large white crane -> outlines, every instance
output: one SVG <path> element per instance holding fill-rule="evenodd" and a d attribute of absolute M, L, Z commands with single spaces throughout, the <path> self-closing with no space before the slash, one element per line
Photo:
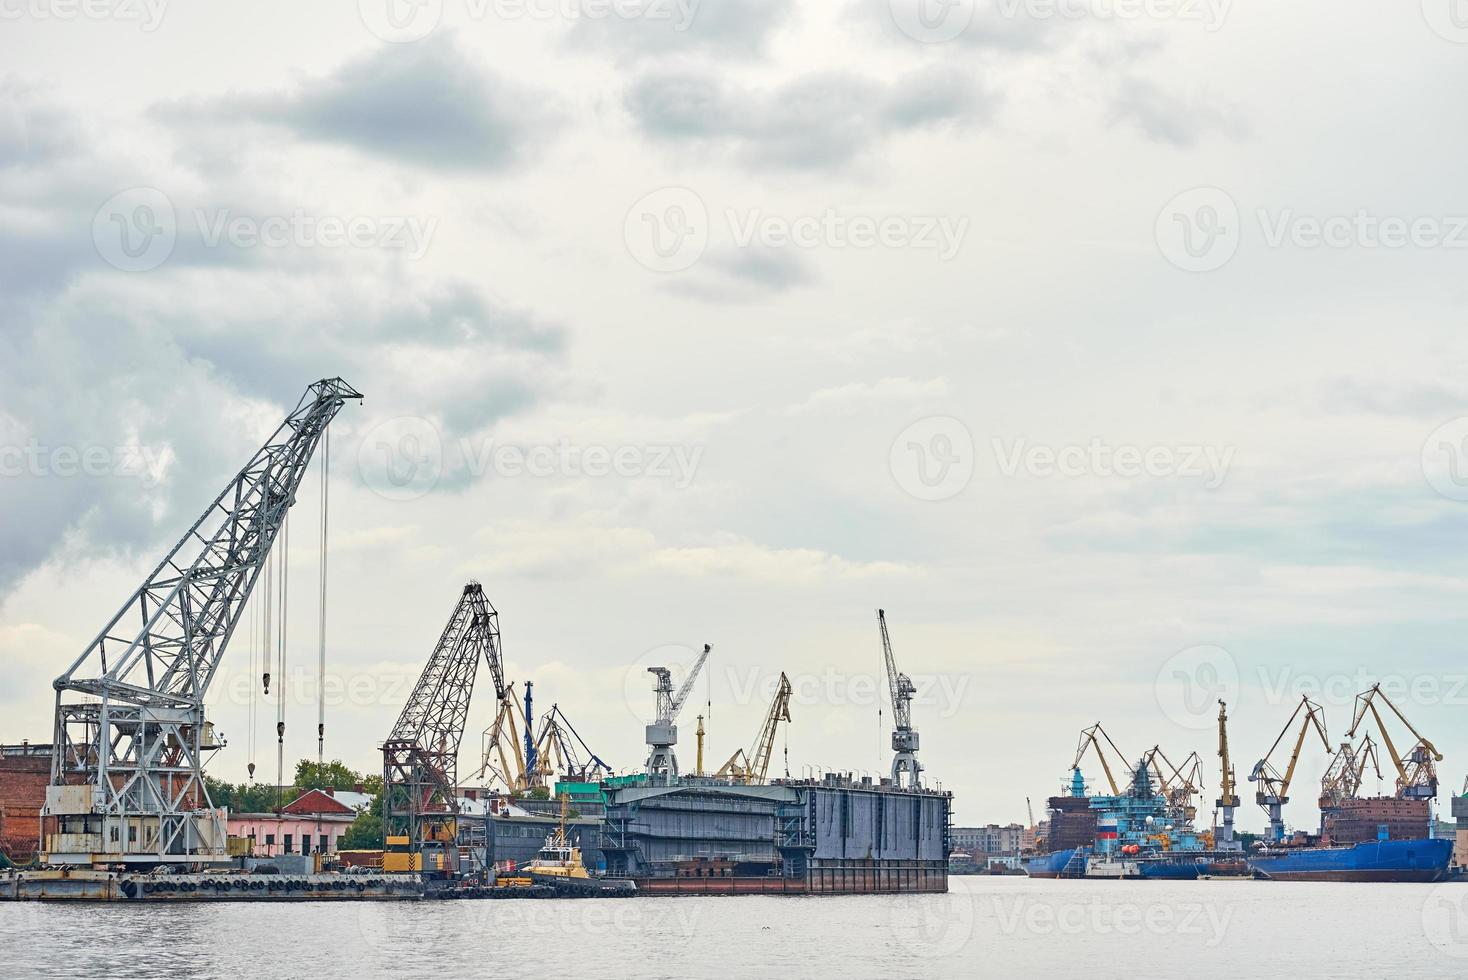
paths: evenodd
<path fill-rule="evenodd" d="M 204 754 L 221 747 L 205 717 L 205 695 L 289 511 L 315 450 L 344 403 L 363 396 L 340 378 L 318 380 L 260 450 L 231 481 L 63 675 L 57 679 L 52 775 L 43 813 L 47 826 L 42 859 L 49 864 L 92 865 L 204 864 L 228 862 L 224 811 L 213 806 L 204 782 Z"/>
<path fill-rule="evenodd" d="M 898 671 L 893 653 L 884 611 L 879 608 L 878 619 L 893 710 L 894 727 L 891 744 L 894 755 L 891 772 L 893 785 L 919 788 L 921 784 L 921 767 L 916 757 L 920 739 L 911 722 L 911 701 L 916 692 L 915 686 L 907 675 Z"/>
<path fill-rule="evenodd" d="M 649 747 L 646 771 L 651 784 L 669 783 L 677 779 L 678 770 L 674 747 L 677 742 L 676 719 L 692 689 L 694 682 L 709 657 L 711 646 L 705 643 L 702 652 L 695 661 L 678 691 L 674 695 L 670 669 L 663 666 L 649 667 L 647 671 L 655 675 L 656 711 L 655 721 L 646 727 L 646 741 Z"/>

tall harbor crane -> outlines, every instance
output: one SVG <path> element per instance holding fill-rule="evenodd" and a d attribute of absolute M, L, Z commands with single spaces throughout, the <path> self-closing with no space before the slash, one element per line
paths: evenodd
<path fill-rule="evenodd" d="M 1155 746 L 1144 755 L 1144 764 L 1150 767 L 1156 778 L 1159 790 L 1167 800 L 1167 807 L 1173 819 L 1178 822 L 1191 824 L 1197 816 L 1197 808 L 1193 797 L 1201 795 L 1202 773 L 1201 759 L 1196 752 L 1191 753 L 1180 766 L 1173 764 L 1159 746 Z"/>
<path fill-rule="evenodd" d="M 1121 791 L 1115 778 L 1103 744 L 1108 745 L 1123 766 L 1129 766 L 1128 758 L 1117 746 L 1099 722 L 1081 732 L 1076 753 L 1071 768 L 1073 773 L 1078 771 L 1088 748 L 1093 750 L 1101 765 L 1112 796 L 1121 796 Z"/>
<path fill-rule="evenodd" d="M 667 784 L 677 779 L 678 770 L 674 747 L 677 742 L 676 719 L 692 689 L 693 684 L 709 657 L 711 646 L 705 643 L 702 651 L 690 669 L 683 683 L 675 695 L 672 686 L 671 671 L 665 666 L 649 667 L 647 671 L 655 675 L 656 711 L 655 721 L 646 727 L 646 741 L 649 747 L 646 771 L 651 784 Z"/>
<path fill-rule="evenodd" d="M 1443 760 L 1443 755 L 1432 742 L 1420 734 L 1382 690 L 1379 683 L 1357 696 L 1355 714 L 1346 736 L 1353 739 L 1363 723 L 1368 712 L 1375 721 L 1388 755 L 1397 772 L 1396 795 L 1402 799 L 1432 800 L 1438 796 L 1438 778 L 1435 764 Z M 1405 757 L 1399 753 L 1376 703 L 1384 703 L 1417 741 Z"/>
<path fill-rule="evenodd" d="M 534 754 L 535 764 L 529 775 L 531 787 L 543 787 L 559 774 L 572 782 L 595 782 L 612 774 L 612 767 L 593 752 L 556 703 L 542 718 Z"/>
<path fill-rule="evenodd" d="M 1321 707 L 1305 695 L 1302 698 L 1266 756 L 1257 762 L 1251 772 L 1250 779 L 1256 783 L 1256 801 L 1269 814 L 1270 824 L 1268 833 L 1270 842 L 1282 842 L 1284 835 L 1282 812 L 1283 805 L 1289 802 L 1289 792 L 1304 743 L 1312 727 L 1317 733 L 1326 752 L 1331 752 Z M 1301 726 L 1285 771 L 1282 776 L 1271 761 L 1276 751 L 1289 733 L 1298 718 Z"/>
<path fill-rule="evenodd" d="M 454 847 L 457 833 L 458 800 L 457 761 L 481 656 L 488 659 L 499 640 L 498 613 L 486 599 L 480 584 L 472 581 L 463 587 L 461 596 L 390 736 L 382 746 L 384 764 L 383 811 L 386 837 L 405 836 L 410 863 L 406 868 L 389 870 L 457 872 Z M 426 844 L 437 845 L 445 860 L 435 869 L 422 859 Z"/>
<path fill-rule="evenodd" d="M 204 782 L 205 755 L 221 747 L 206 716 L 205 697 L 316 450 L 343 404 L 363 396 L 339 377 L 312 383 L 291 414 L 218 496 L 57 681 L 51 778 L 42 815 L 55 832 L 45 837 L 43 861 L 50 864 L 87 865 L 227 864 L 225 811 L 215 808 Z"/>
<path fill-rule="evenodd" d="M 1343 741 L 1330 763 L 1322 780 L 1319 804 L 1322 811 L 1340 807 L 1346 801 L 1358 798 L 1368 763 L 1374 768 L 1378 779 L 1382 778 L 1376 744 L 1368 732 L 1359 744 Z"/>
<path fill-rule="evenodd" d="M 916 756 L 919 746 L 919 736 L 911 721 L 911 701 L 917 689 L 907 674 L 897 671 L 884 611 L 878 609 L 879 626 L 893 712 L 894 729 L 891 738 L 891 745 L 894 755 L 891 771 L 892 785 L 919 788 L 921 784 L 921 767 Z"/>
<path fill-rule="evenodd" d="M 1227 704 L 1220 698 L 1218 718 L 1218 756 L 1220 760 L 1221 784 L 1220 795 L 1215 804 L 1222 814 L 1222 832 L 1221 839 L 1222 849 L 1231 850 L 1235 842 L 1234 823 L 1235 810 L 1242 804 L 1236 792 L 1237 775 L 1230 756 L 1227 729 Z"/>
<path fill-rule="evenodd" d="M 717 773 L 717 777 L 729 778 L 741 783 L 762 782 L 766 779 L 780 721 L 790 723 L 789 704 L 791 699 L 792 687 L 786 675 L 782 671 L 777 689 L 764 721 L 757 734 L 753 747 L 746 753 L 744 749 L 738 749 Z"/>

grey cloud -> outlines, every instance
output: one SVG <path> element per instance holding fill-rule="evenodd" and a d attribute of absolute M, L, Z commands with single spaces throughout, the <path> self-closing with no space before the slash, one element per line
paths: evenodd
<path fill-rule="evenodd" d="M 1192 146 L 1204 135 L 1213 130 L 1229 136 L 1241 136 L 1245 129 L 1234 112 L 1225 108 L 1178 96 L 1145 79 L 1130 77 L 1122 80 L 1112 101 L 1111 118 L 1114 123 L 1131 125 L 1153 140 L 1179 147 Z"/>
<path fill-rule="evenodd" d="M 1014 4 L 1015 12 L 1007 17 L 1004 8 L 995 0 L 975 0 L 971 3 L 949 2 L 945 7 L 934 0 L 851 0 L 846 9 L 848 22 L 863 32 L 876 35 L 886 41 L 911 48 L 982 50 L 988 52 L 1029 52 L 1047 47 L 1054 31 L 1065 25 L 1062 18 L 1038 18 L 1026 15 L 1022 4 Z"/>
<path fill-rule="evenodd" d="M 764 53 L 774 35 L 789 22 L 793 5 L 789 0 L 643 0 L 635 9 L 643 12 L 642 16 L 581 17 L 570 33 L 568 43 L 577 48 L 608 51 L 624 62 L 689 52 L 701 52 L 727 57 L 755 57 Z"/>
<path fill-rule="evenodd" d="M 293 91 L 260 95 L 237 95 L 188 103 L 167 103 L 154 110 L 162 118 L 180 123 L 205 125 L 242 119 L 289 128 L 304 140 L 347 146 L 393 160 L 441 170 L 506 170 L 524 162 L 530 151 L 547 137 L 560 118 L 551 97 L 498 75 L 474 61 L 446 34 L 415 44 L 386 45 L 363 58 L 345 64 L 330 75 L 298 85 Z"/>
<path fill-rule="evenodd" d="M 684 296 L 712 303 L 741 303 L 755 301 L 813 283 L 817 277 L 806 258 L 789 248 L 756 247 L 752 246 L 713 251 L 681 279 L 670 284 L 670 290 Z"/>
<path fill-rule="evenodd" d="M 754 168 L 775 167 L 797 170 L 838 169 L 856 160 L 895 133 L 926 127 L 980 121 L 989 118 L 996 97 L 963 72 L 937 68 L 912 73 L 892 82 L 877 81 L 846 72 L 808 74 L 771 90 L 757 91 L 737 87 L 710 74 L 687 72 L 652 74 L 642 77 L 627 94 L 626 105 L 644 134 L 667 141 L 730 147 L 742 162 Z"/>
<path fill-rule="evenodd" d="M 48 102 L 37 88 L 23 84 L 12 76 L 0 80 L 0 170 L 18 166 L 28 166 L 46 163 L 75 146 L 82 138 L 74 116 L 63 109 Z"/>

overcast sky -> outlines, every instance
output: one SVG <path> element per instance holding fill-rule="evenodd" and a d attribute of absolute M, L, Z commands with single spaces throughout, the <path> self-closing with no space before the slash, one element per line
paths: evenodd
<path fill-rule="evenodd" d="M 704 703 L 713 765 L 752 739 L 780 671 L 794 679 L 789 767 L 884 771 L 891 761 L 875 608 L 886 608 L 900 667 L 920 682 L 915 714 L 928 778 L 956 792 L 959 823 L 1022 820 L 1066 776 L 1080 728 L 1101 720 L 1129 755 L 1159 743 L 1174 760 L 1198 750 L 1216 796 L 1215 699 L 1227 697 L 1240 778 L 1270 745 L 1302 692 L 1319 696 L 1335 743 L 1345 735 L 1356 690 L 1385 680 L 1411 719 L 1445 752 L 1444 785 L 1458 791 L 1468 764 L 1468 667 L 1461 543 L 1468 526 L 1468 187 L 1463 180 L 1468 35 L 1451 2 L 1129 0 L 637 0 L 336 0 L 332 3 L 0 2 L 0 741 L 50 740 L 51 684 L 317 377 L 341 375 L 367 395 L 333 425 L 328 754 L 376 771 L 378 750 L 466 579 L 479 578 L 500 611 L 509 676 L 562 707 L 598 753 L 625 770 L 641 765 L 653 663 L 681 664 L 705 641 L 715 653 L 683 720 L 683 768 Z M 287 756 L 315 755 L 316 473 L 295 512 Z M 250 616 L 211 695 L 212 715 L 231 742 L 211 771 L 240 781 L 250 760 Z M 1320 746 L 1304 761 L 1290 818 L 1312 825 Z M 491 711 L 485 675 L 460 769 L 468 775 Z M 274 776 L 272 706 L 260 708 L 256 762 Z"/>

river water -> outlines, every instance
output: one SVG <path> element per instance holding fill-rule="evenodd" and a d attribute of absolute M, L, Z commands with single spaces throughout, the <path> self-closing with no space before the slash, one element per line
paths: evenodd
<path fill-rule="evenodd" d="M 219 978 L 508 977 L 583 978 L 905 977 L 1182 978 L 1468 977 L 1468 883 L 1437 886 L 1269 883 L 1248 881 L 1166 882 L 1084 882 L 972 877 L 952 879 L 949 895 L 800 898 L 736 897 L 422 903 L 189 904 L 154 906 L 0 903 L 0 977 Z"/>

